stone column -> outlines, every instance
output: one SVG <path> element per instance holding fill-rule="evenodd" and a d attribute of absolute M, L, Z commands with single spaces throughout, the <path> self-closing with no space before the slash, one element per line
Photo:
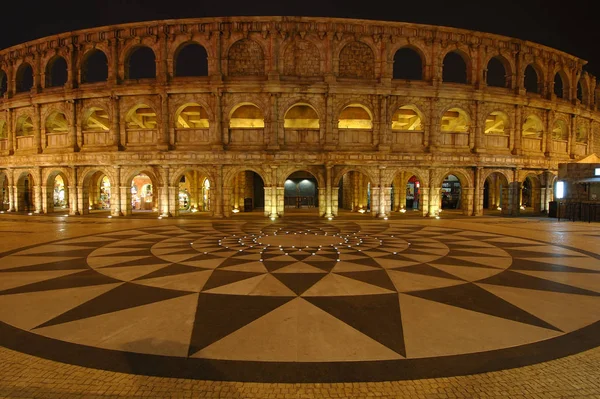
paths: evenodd
<path fill-rule="evenodd" d="M 366 195 L 364 195 L 364 192 L 363 187 L 365 183 L 364 180 L 364 175 L 360 172 L 355 172 L 358 176 L 358 192 L 357 196 L 358 202 L 358 208 L 361 209 L 365 209 L 366 211 Z"/>
<path fill-rule="evenodd" d="M 169 126 L 170 128 L 169 117 L 168 94 L 163 92 L 160 96 L 161 100 L 161 123 L 159 131 L 159 136 L 157 146 L 157 150 L 162 151 L 167 151 L 169 148 Z"/>
<path fill-rule="evenodd" d="M 332 192 L 331 196 L 332 200 L 332 213 L 334 217 L 338 217 L 338 211 L 339 205 L 338 200 L 339 186 L 337 187 L 332 187 Z"/>
<path fill-rule="evenodd" d="M 425 187 L 421 186 L 420 189 L 420 208 L 422 216 L 425 217 L 429 215 L 429 202 L 430 204 L 429 197 L 430 191 L 429 187 Z"/>
<path fill-rule="evenodd" d="M 325 189 L 325 218 L 333 218 L 333 199 L 331 196 L 332 191 L 331 188 L 331 178 L 332 180 L 331 171 L 334 165 L 328 164 L 325 167 L 325 184 L 327 185 Z"/>
<path fill-rule="evenodd" d="M 370 212 L 372 217 L 377 217 L 379 213 L 380 197 L 379 199 L 380 188 L 379 186 L 375 186 L 371 183 L 371 188 L 370 195 L 371 193 L 370 204 Z"/>
<path fill-rule="evenodd" d="M 522 115 L 521 117 L 522 110 L 522 106 L 516 104 L 515 108 L 514 127 L 512 130 L 513 134 L 511 138 L 510 137 L 511 143 L 509 146 L 513 154 L 518 155 L 522 154 Z"/>
<path fill-rule="evenodd" d="M 484 185 L 482 182 L 482 167 L 476 167 L 474 170 L 474 183 L 475 181 L 473 204 L 474 202 L 473 213 L 474 216 L 483 216 L 483 197 Z"/>
<path fill-rule="evenodd" d="M 468 216 L 472 216 L 474 211 L 474 193 L 475 189 L 471 187 L 467 188 L 463 188 L 461 191 L 461 201 L 462 205 L 461 206 L 463 215 Z"/>
<path fill-rule="evenodd" d="M 239 190 L 240 182 L 239 182 L 241 173 L 237 173 L 233 180 L 233 205 L 234 209 L 240 209 L 239 198 Z"/>
<path fill-rule="evenodd" d="M 224 133 L 228 128 L 223 127 L 222 118 L 222 93 L 220 90 L 215 93 L 216 110 L 215 111 L 215 125 L 211 139 L 211 148 L 214 150 L 223 150 L 223 144 L 227 144 L 229 142 L 227 141 L 228 135 Z"/>
<path fill-rule="evenodd" d="M 8 189 L 9 203 L 8 212 L 15 212 L 16 206 L 17 197 L 16 194 L 16 185 L 14 179 L 14 172 L 12 169 L 8 169 L 7 168 L 6 173 L 8 180 L 7 185 L 8 183 Z"/>
<path fill-rule="evenodd" d="M 571 121 L 570 132 L 568 142 L 568 149 L 570 158 L 574 158 L 576 157 L 575 153 L 576 147 L 576 138 L 577 120 L 577 116 L 575 115 L 571 115 Z"/>
<path fill-rule="evenodd" d="M 351 181 L 352 195 L 351 200 L 352 198 L 351 205 L 351 211 L 357 211 L 361 205 L 360 196 L 360 188 L 361 180 L 358 172 L 352 171 L 354 172 L 349 172 L 348 177 Z"/>
<path fill-rule="evenodd" d="M 397 188 L 395 192 L 396 193 L 395 198 L 397 195 L 399 202 L 397 210 L 404 209 L 406 208 L 407 194 L 406 190 L 407 186 L 406 175 L 403 171 L 398 179 L 398 183 Z"/>
<path fill-rule="evenodd" d="M 545 152 L 544 152 L 546 156 L 551 156 L 553 152 L 553 137 L 552 130 L 555 112 L 552 110 L 548 110 L 546 113 L 545 146 Z"/>
<path fill-rule="evenodd" d="M 277 218 L 278 217 L 277 208 L 277 166 L 275 165 L 271 165 L 272 172 L 272 176 L 271 199 L 271 205 L 269 217 L 273 218 Z"/>
<path fill-rule="evenodd" d="M 278 112 L 278 105 L 279 93 L 271 93 L 270 98 L 271 117 L 270 118 L 268 131 L 265 132 L 266 145 L 267 149 L 272 150 L 279 150 L 279 137 L 282 132 L 278 131 L 280 126 Z"/>
<path fill-rule="evenodd" d="M 42 137 L 41 133 L 42 129 L 41 118 L 41 112 L 39 104 L 34 104 L 34 116 L 33 120 L 34 128 L 34 143 L 35 149 L 37 153 L 42 153 Z"/>
<path fill-rule="evenodd" d="M 52 194 L 53 190 L 48 190 L 48 186 L 44 184 L 44 185 L 41 186 L 41 213 L 47 214 L 54 211 L 53 210 L 54 206 L 53 205 L 53 198 Z"/>
<path fill-rule="evenodd" d="M 162 185 L 160 189 L 160 202 L 161 200 L 160 216 L 165 217 L 174 216 L 175 214 L 171 212 L 171 201 L 175 204 L 177 203 L 175 196 L 171 195 L 170 178 L 170 166 L 163 166 L 163 178 Z"/>
<path fill-rule="evenodd" d="M 470 129 L 473 131 L 472 135 L 472 139 L 474 139 L 470 142 L 470 146 L 474 152 L 481 152 L 484 150 L 482 133 L 482 125 L 481 125 L 479 115 L 482 104 L 478 101 L 474 101 L 474 111 L 473 120 L 475 121 L 475 125 L 474 129 Z"/>
<path fill-rule="evenodd" d="M 520 214 L 520 202 L 521 188 L 521 184 L 518 179 L 518 168 L 513 169 L 513 181 L 509 183 L 508 194 L 508 213 L 511 215 L 516 216 Z"/>
<path fill-rule="evenodd" d="M 131 194 L 131 187 L 122 186 L 121 179 L 121 166 L 115 165 L 114 167 L 116 180 L 114 185 L 111 183 L 111 215 L 116 216 L 131 215 L 131 203 L 127 207 L 128 193 L 128 189 Z M 117 190 L 112 190 L 114 186 Z"/>
<path fill-rule="evenodd" d="M 69 148 L 75 151 L 78 149 L 77 142 L 77 133 L 78 129 L 77 128 L 78 124 L 77 117 L 77 111 L 76 100 L 67 100 L 69 107 L 71 115 L 71 124 L 69 128 L 70 130 L 68 140 L 68 144 Z"/>
<path fill-rule="evenodd" d="M 14 154 L 16 147 L 15 130 L 13 124 L 13 113 L 12 109 L 8 108 L 6 110 L 6 119 L 7 137 L 7 146 L 9 154 L 10 155 Z"/>
<path fill-rule="evenodd" d="M 324 149 L 335 149 L 337 143 L 334 137 L 334 129 L 333 110 L 334 94 L 326 94 L 326 113 L 325 136 L 325 140 Z M 337 129 L 337 126 L 334 127 Z"/>
<path fill-rule="evenodd" d="M 75 166 L 71 166 L 72 172 L 72 177 L 69 182 L 70 184 L 68 188 L 69 192 L 69 215 L 80 215 L 78 184 L 77 183 L 78 177 L 77 173 L 77 169 Z"/>
<path fill-rule="evenodd" d="M 44 214 L 43 207 L 43 194 L 41 182 L 42 179 L 41 168 L 37 167 L 35 171 L 35 175 L 34 182 L 35 180 L 34 193 L 34 213 L 40 214 Z"/>
<path fill-rule="evenodd" d="M 122 144 L 120 139 L 121 135 L 120 128 L 120 116 L 119 97 L 115 95 L 111 97 L 112 114 L 111 135 L 111 144 L 116 147 L 119 148 Z"/>
<path fill-rule="evenodd" d="M 386 191 L 384 187 L 384 175 L 383 177 L 385 167 L 380 166 L 379 171 L 379 194 L 378 201 L 379 203 L 377 216 L 380 218 L 385 218 L 388 216 L 386 210 L 386 204 L 387 202 L 385 198 Z"/>
<path fill-rule="evenodd" d="M 213 193 L 213 199 L 215 199 L 211 202 L 215 205 L 213 207 L 214 211 L 213 216 L 219 218 L 224 217 L 224 205 L 225 199 L 227 194 L 224 189 L 223 176 L 223 167 L 220 165 L 216 167 L 215 180 L 215 189 L 213 190 L 211 189 L 211 193 Z"/>

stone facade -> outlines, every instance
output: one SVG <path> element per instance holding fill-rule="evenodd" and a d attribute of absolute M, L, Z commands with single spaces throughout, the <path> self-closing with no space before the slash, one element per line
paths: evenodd
<path fill-rule="evenodd" d="M 597 79 L 582 70 L 587 61 L 553 49 L 518 39 L 458 29 L 414 24 L 330 18 L 280 17 L 235 17 L 156 21 L 95 28 L 42 38 L 0 51 L 0 179 L 6 211 L 50 211 L 49 193 L 59 172 L 66 184 L 71 214 L 84 214 L 98 199 L 100 176 L 111 181 L 110 209 L 114 216 L 131 214 L 128 189 L 133 175 L 147 173 L 157 191 L 157 207 L 163 215 L 178 215 L 178 182 L 184 174 L 197 173 L 196 184 L 209 179 L 211 214 L 216 217 L 231 216 L 235 206 L 241 206 L 239 194 L 249 191 L 239 173 L 252 170 L 264 180 L 265 216 L 283 216 L 283 184 L 293 171 L 307 170 L 319 180 L 319 214 L 330 218 L 338 213 L 338 188 L 344 175 L 356 186 L 340 205 L 353 209 L 366 206 L 366 188 L 370 187 L 370 212 L 380 218 L 402 208 L 402 198 L 390 200 L 392 184 L 399 194 L 413 174 L 421 181 L 421 212 L 425 217 L 439 214 L 443 179 L 450 173 L 460 180 L 462 210 L 465 215 L 481 215 L 484 207 L 484 187 L 503 187 L 488 204 L 504 203 L 504 213 L 519 214 L 524 180 L 531 186 L 535 211 L 547 210 L 559 163 L 582 158 L 600 149 Z M 206 51 L 206 76 L 176 77 L 175 67 L 180 49 L 193 43 Z M 413 49 L 422 61 L 422 80 L 393 79 L 398 49 Z M 155 55 L 156 78 L 129 80 L 131 54 L 141 47 L 149 47 Z M 467 84 L 443 82 L 444 57 L 452 51 L 460 55 L 466 64 Z M 91 52 L 103 52 L 107 62 L 106 81 L 85 83 Z M 505 87 L 487 86 L 488 62 L 495 57 L 505 68 Z M 317 117 L 286 124 L 287 112 L 296 105 L 309 106 Z M 57 87 L 50 78 L 58 56 L 65 60 L 67 81 Z M 525 88 L 525 74 L 533 67 L 538 83 L 534 92 Z M 563 91 L 554 92 L 555 76 L 562 78 Z M 31 73 L 31 87 L 27 87 L 26 74 Z"/>

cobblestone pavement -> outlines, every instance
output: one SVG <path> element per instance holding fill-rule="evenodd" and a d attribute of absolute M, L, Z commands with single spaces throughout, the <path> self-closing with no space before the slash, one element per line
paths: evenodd
<path fill-rule="evenodd" d="M 0 398 L 87 399 L 130 398 L 331 398 L 421 398 L 425 399 L 452 398 L 521 398 L 526 399 L 549 398 L 600 398 L 600 348 L 545 363 L 520 368 L 460 377 L 371 383 L 305 384 L 278 384 L 223 382 L 151 377 L 104 371 L 58 363 L 0 348 Z"/>
<path fill-rule="evenodd" d="M 135 292 L 146 293 L 144 286 L 172 287 L 175 281 L 181 290 L 195 280 L 175 279 L 182 267 L 157 265 L 171 273 L 156 273 L 155 259 L 131 266 L 115 263 L 112 258 L 121 262 L 131 261 L 118 254 L 119 251 L 133 257 L 133 250 L 144 252 L 143 248 L 152 246 L 154 255 L 171 263 L 190 263 L 189 267 L 204 266 L 205 260 L 196 261 L 188 256 L 199 257 L 188 247 L 180 250 L 171 237 L 176 229 L 187 229 L 185 235 L 190 228 L 200 229 L 195 221 L 170 220 L 160 226 L 170 226 L 164 232 L 153 232 L 157 223 L 151 220 L 122 219 L 110 221 L 95 220 L 91 218 L 69 218 L 68 221 L 53 217 L 19 218 L 18 216 L 0 217 L 0 242 L 3 242 L 0 255 L 0 269 L 12 269 L 0 274 L 0 285 L 5 289 L 0 291 L 0 310 L 4 326 L 16 326 L 17 328 L 3 326 L 5 332 L 11 329 L 18 332 L 14 336 L 0 336 L 0 344 L 11 342 L 10 346 L 21 350 L 17 351 L 0 346 L 0 398 L 600 398 L 600 347 L 595 347 L 596 338 L 578 334 L 579 329 L 600 318 L 596 300 L 598 291 L 595 259 L 600 251 L 600 225 L 582 223 L 558 223 L 546 218 L 511 219 L 510 217 L 438 221 L 414 220 L 397 228 L 411 229 L 410 224 L 422 226 L 423 230 L 404 232 L 404 236 L 423 243 L 430 251 L 413 243 L 411 251 L 427 252 L 431 259 L 409 252 L 410 247 L 402 251 L 406 259 L 398 260 L 395 257 L 401 254 L 393 252 L 392 268 L 386 268 L 386 261 L 378 261 L 392 278 L 397 272 L 404 277 L 402 279 L 393 279 L 394 287 L 382 280 L 364 278 L 358 273 L 365 268 L 366 262 L 359 254 L 338 251 L 341 261 L 334 263 L 334 270 L 329 272 L 321 281 L 327 281 L 325 278 L 336 278 L 336 284 L 323 285 L 319 292 L 319 285 L 307 285 L 297 292 L 295 301 L 311 300 L 310 288 L 317 294 L 323 292 L 329 295 L 342 287 L 339 295 L 347 295 L 349 289 L 356 297 L 368 293 L 380 296 L 399 295 L 404 304 L 411 298 L 420 299 L 416 304 L 430 305 L 427 311 L 430 318 L 437 311 L 432 307 L 435 301 L 445 304 L 439 309 L 452 309 L 450 305 L 461 311 L 452 315 L 486 314 L 487 318 L 471 319 L 483 326 L 486 323 L 493 327 L 473 335 L 465 334 L 465 330 L 451 330 L 457 336 L 472 337 L 465 340 L 440 340 L 435 331 L 440 328 L 445 329 L 440 323 L 437 328 L 427 327 L 427 324 L 420 324 L 415 312 L 411 313 L 404 308 L 403 320 L 405 327 L 417 323 L 423 330 L 420 341 L 413 338 L 412 344 L 407 346 L 408 352 L 401 352 L 409 361 L 412 355 L 421 370 L 406 369 L 389 370 L 390 367 L 405 364 L 403 358 L 395 360 L 397 363 L 380 363 L 383 368 L 365 367 L 364 374 L 353 375 L 349 383 L 316 383 L 307 371 L 304 376 L 293 376 L 278 381 L 302 381 L 302 383 L 229 382 L 202 375 L 214 375 L 215 370 L 226 378 L 228 368 L 212 370 L 213 373 L 197 370 L 193 374 L 196 379 L 175 378 L 181 374 L 168 371 L 164 377 L 140 375 L 140 359 L 154 359 L 164 356 L 165 362 L 175 357 L 186 359 L 186 354 L 179 354 L 179 346 L 167 347 L 164 354 L 151 352 L 156 348 L 145 341 L 131 341 L 139 338 L 140 329 L 110 330 L 110 326 L 119 326 L 113 322 L 129 317 L 150 317 L 127 310 L 120 319 L 106 318 L 85 330 L 87 320 L 98 320 L 97 307 L 83 307 L 72 317 L 57 322 L 59 328 L 53 333 L 45 333 L 44 329 L 32 328 L 50 317 L 51 311 L 62 302 L 49 299 L 45 302 L 42 299 L 53 292 L 88 292 L 80 287 L 74 287 L 70 278 L 62 279 L 62 273 L 90 274 L 95 271 L 79 271 L 81 259 L 88 259 L 86 264 L 99 270 L 110 270 L 105 278 L 128 280 L 120 283 L 109 281 L 103 285 L 109 287 L 133 287 L 129 273 L 137 268 L 148 268 L 147 277 L 135 285 L 143 288 Z M 502 302 L 488 300 L 491 296 L 481 296 L 477 303 L 491 303 L 488 308 L 479 307 L 467 311 L 471 305 L 441 296 L 417 295 L 410 284 L 423 284 L 425 275 L 428 284 L 439 284 L 436 292 L 451 290 L 455 285 L 433 273 L 431 268 L 425 270 L 424 264 L 456 274 L 468 281 L 459 287 L 477 284 L 562 327 L 551 334 L 537 332 L 551 330 L 553 326 L 540 323 L 537 319 L 523 319 L 518 309 L 502 307 Z M 225 298 L 228 295 L 242 295 L 248 285 L 246 281 L 276 281 L 266 273 L 254 276 L 239 267 L 250 267 L 240 262 L 231 262 L 231 265 L 222 265 L 237 273 L 248 273 L 248 276 L 239 274 L 246 279 L 231 280 L 229 272 L 222 274 L 229 279 L 203 281 L 203 292 L 183 295 L 219 295 Z M 243 335 L 226 342 L 209 354 L 217 359 L 232 356 L 242 363 L 262 354 L 252 349 L 252 342 L 262 342 L 264 346 L 271 341 L 250 341 L 247 347 L 235 344 L 243 341 Z M 487 272 L 472 278 L 469 271 L 476 271 L 481 266 L 471 264 L 470 269 L 460 269 L 470 261 L 481 263 L 499 270 L 497 275 L 536 275 L 544 278 L 557 278 L 555 272 L 570 279 L 558 279 L 572 285 L 558 284 L 549 280 L 542 284 L 540 280 L 502 280 Z M 418 362 L 433 346 L 422 344 L 428 340 L 436 345 L 439 362 L 451 359 L 456 362 L 454 374 L 456 377 L 408 379 L 440 375 L 436 370 L 442 363 L 433 362 L 431 373 Z M 327 339 L 318 339 L 323 333 L 309 343 L 319 350 L 311 352 L 311 356 L 340 355 L 340 344 Z M 142 342 L 142 346 L 135 347 L 132 352 L 142 353 L 146 357 L 124 364 L 116 350 L 122 343 Z M 98 354 L 101 365 L 121 362 L 121 367 L 112 368 L 108 366 L 103 370 L 80 366 L 93 364 L 85 361 L 75 361 L 78 353 Z M 101 237 L 103 241 L 111 243 L 106 247 L 99 245 L 91 257 L 84 248 L 88 243 L 74 242 L 72 239 L 83 236 Z M 293 363 L 296 351 L 287 353 L 282 339 L 270 356 L 280 356 L 283 365 Z M 273 372 L 281 375 L 287 372 L 271 368 L 253 370 L 249 381 L 275 381 L 274 377 L 260 373 Z M 381 340 L 374 332 L 357 324 L 363 335 L 346 335 L 346 344 L 368 342 L 365 337 L 371 336 Z M 345 352 L 346 364 L 368 359 L 369 353 L 380 353 L 383 360 L 389 352 Z M 332 374 L 320 380 L 349 380 L 342 369 L 336 370 L 335 362 L 322 369 Z M 61 277 L 53 280 L 61 283 L 36 282 L 29 277 L 44 276 L 43 273 L 59 273 Z M 396 375 L 400 381 L 362 382 L 361 381 L 374 380 L 373 373 L 387 372 L 383 375 Z M 277 269 L 271 274 L 296 291 L 295 283 L 304 275 L 296 270 L 297 279 L 286 279 L 277 274 Z M 97 285 L 90 285 L 89 297 L 73 297 L 84 302 L 99 295 L 102 297 L 104 290 L 94 291 Z M 212 249 L 195 240 L 192 249 L 206 255 Z M 401 247 L 401 243 L 382 238 L 383 245 L 378 245 L 383 252 L 387 247 Z M 530 345 L 518 340 L 520 332 L 533 331 L 528 339 L 536 345 Z M 462 252 L 479 253 L 488 257 L 485 261 L 471 257 L 461 256 Z M 121 238 L 122 233 L 112 233 L 136 228 L 135 237 Z M 487 357 L 473 357 L 468 354 L 475 350 L 468 346 L 478 344 L 479 351 Z M 534 330 L 518 330 L 520 323 L 537 324 Z M 265 325 L 272 335 L 280 324 L 273 317 L 274 323 Z M 99 303 L 117 314 L 122 307 L 113 308 L 109 301 Z M 543 253 L 552 255 L 552 261 L 534 260 Z M 339 330 L 338 335 L 349 330 L 342 324 L 330 324 Z M 287 335 L 289 342 L 300 342 L 301 335 Z M 277 244 L 288 245 L 286 240 L 297 240 L 297 238 L 277 238 Z M 324 309 L 344 320 L 345 314 L 335 312 L 335 308 Z M 503 358 L 509 353 L 514 355 L 502 370 Z M 504 264 L 507 250 L 513 260 L 510 266 Z M 501 370 L 473 374 L 464 370 Z M 495 326 L 505 326 L 504 335 L 494 331 Z M 452 258 L 467 262 L 461 265 L 448 263 Z M 539 363 L 546 353 L 557 353 L 545 359 L 556 359 Z M 463 353 L 448 359 L 447 354 L 455 350 Z M 47 298 L 63 298 L 62 301 L 71 300 L 69 296 L 48 296 Z M 104 334 L 105 339 L 97 342 L 89 339 Z M 72 256 L 58 256 L 54 251 L 69 252 Z M 266 243 L 276 238 L 266 234 L 262 240 Z M 145 304 L 132 303 L 133 309 L 142 309 Z M 557 303 L 555 297 L 576 302 Z M 351 277 L 357 280 L 353 282 L 340 278 L 339 275 Z M 519 240 L 503 238 L 496 235 L 519 237 Z M 403 351 L 404 347 L 394 347 L 387 341 L 388 347 Z M 486 362 L 500 364 L 500 366 L 486 367 Z M 469 240 L 463 238 L 459 244 L 455 240 L 466 234 Z M 409 260 L 420 260 L 421 264 L 413 265 Z M 305 273 L 311 264 L 301 265 Z M 496 309 L 513 309 L 510 311 L 496 312 Z M 263 296 L 270 292 L 265 288 L 261 291 Z M 21 336 L 18 331 L 32 330 Z M 398 231 L 389 237 L 398 239 Z M 395 290 L 397 293 L 391 294 L 383 289 Z M 489 343 L 483 337 L 488 337 L 491 346 L 480 346 Z M 91 351 L 86 352 L 86 345 L 92 345 Z M 134 262 L 147 259 L 141 255 Z M 444 256 L 444 261 L 431 256 Z M 401 341 L 412 343 L 406 336 Z M 322 312 L 322 320 L 330 320 Z M 41 354 L 42 358 L 25 353 Z M 367 281 L 371 286 L 357 284 Z M 570 346 L 581 348 L 576 350 L 567 349 Z M 200 271 L 208 276 L 212 271 Z M 123 325 L 133 325 L 131 319 Z M 526 364 L 532 364 L 516 368 L 507 368 Z M 163 317 L 150 314 L 152 319 Z M 23 346 L 35 342 L 31 348 Z M 217 226 L 221 231 L 228 226 Z M 31 276 L 19 281 L 20 276 Z M 508 293 L 526 293 L 520 296 Z M 348 323 L 353 323 L 353 319 L 346 318 Z M 331 335 L 332 327 L 325 330 Z M 168 236 L 166 242 L 160 234 Z M 271 266 L 265 257 L 266 267 Z M 61 363 L 72 359 L 71 364 Z M 491 243 L 502 248 L 492 248 Z M 35 341 L 32 334 L 39 334 Z M 227 249 L 228 241 L 222 241 Z M 80 245 L 74 249 L 68 245 Z M 499 320 L 508 324 L 496 324 Z M 474 363 L 473 369 L 466 363 Z M 211 365 L 210 361 L 200 368 Z M 539 265 L 548 270 L 539 270 Z M 369 263 L 371 269 L 377 265 Z M 509 341 L 507 337 L 512 336 L 515 338 Z M 338 272 L 336 268 L 346 267 Z M 17 273 L 11 270 L 21 268 Z M 568 352 L 577 354 L 565 356 Z M 555 336 L 562 335 L 561 341 Z M 53 244 L 45 244 L 51 239 Z M 251 255 L 243 255 L 245 260 Z M 86 323 L 71 319 L 81 319 Z M 381 270 L 372 273 L 382 274 Z M 207 233 L 196 231 L 194 234 Z M 192 262 L 204 262 L 200 265 Z M 474 232 L 480 231 L 479 237 Z M 188 275 L 195 275 L 193 270 Z M 289 312 L 293 315 L 294 307 Z M 542 241 L 550 244 L 537 243 Z M 478 291 L 468 291 L 477 294 Z M 356 368 L 361 373 L 361 367 Z M 319 267 L 325 266 L 315 263 Z"/>

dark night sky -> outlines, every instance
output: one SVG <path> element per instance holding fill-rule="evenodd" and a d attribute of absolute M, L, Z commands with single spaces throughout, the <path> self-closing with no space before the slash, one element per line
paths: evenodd
<path fill-rule="evenodd" d="M 562 50 L 589 61 L 584 69 L 600 78 L 600 28 L 595 20 L 598 0 L 575 0 L 559 2 L 552 0 L 471 0 L 465 1 L 423 0 L 327 1 L 304 0 L 269 2 L 222 0 L 196 1 L 104 0 L 42 0 L 16 1 L 2 6 L 3 16 L 0 26 L 0 49 L 39 37 L 73 30 L 113 24 L 158 19 L 245 15 L 287 15 L 343 17 L 421 23 L 449 26 L 495 33 L 533 41 Z"/>

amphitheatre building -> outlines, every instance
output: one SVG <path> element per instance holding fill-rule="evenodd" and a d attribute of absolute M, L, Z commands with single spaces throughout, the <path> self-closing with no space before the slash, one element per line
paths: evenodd
<path fill-rule="evenodd" d="M 441 209 L 460 209 L 464 215 L 478 216 L 489 210 L 514 215 L 524 211 L 539 213 L 547 211 L 555 189 L 559 163 L 573 162 L 600 151 L 600 122 L 596 78 L 582 70 L 586 61 L 564 52 L 516 38 L 452 28 L 405 23 L 310 17 L 234 17 L 153 21 L 102 27 L 58 34 L 0 50 L 0 203 L 4 212 L 48 213 L 61 210 L 77 215 L 103 211 L 113 216 L 126 216 L 136 212 L 154 212 L 160 216 L 175 216 L 190 212 L 213 217 L 230 217 L 239 212 L 261 212 L 275 219 L 300 208 L 330 219 L 346 209 L 382 218 L 408 209 L 424 216 L 438 216 Z"/>

